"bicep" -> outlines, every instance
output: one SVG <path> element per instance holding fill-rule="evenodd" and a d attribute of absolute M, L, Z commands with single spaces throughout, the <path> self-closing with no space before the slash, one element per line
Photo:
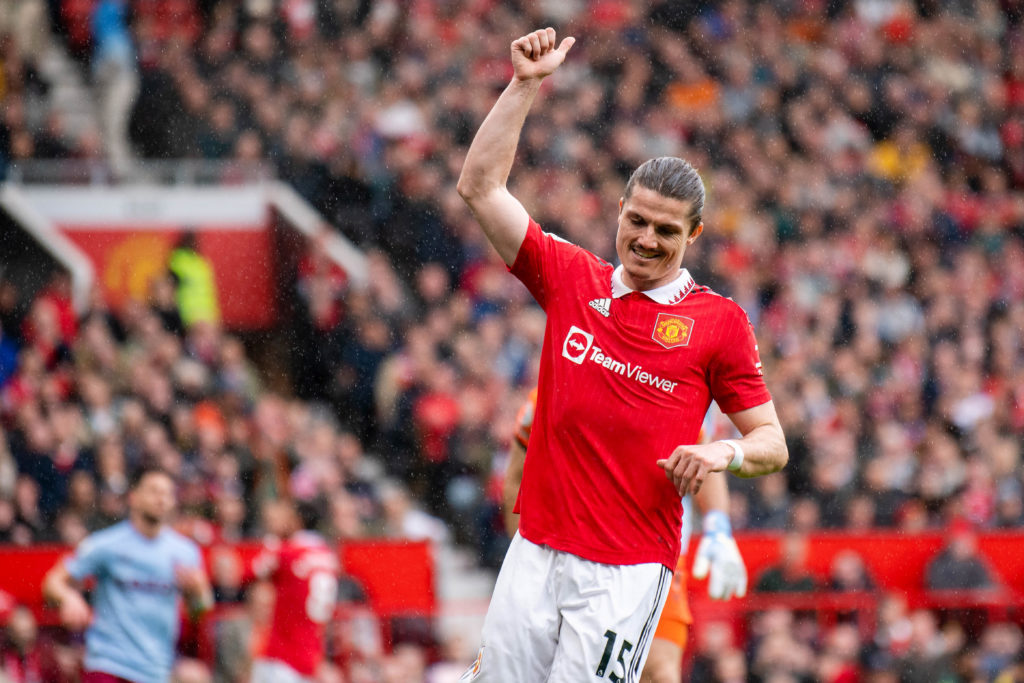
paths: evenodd
<path fill-rule="evenodd" d="M 511 266 L 514 262 L 527 232 L 529 221 L 528 213 L 521 203 L 504 187 L 497 187 L 484 194 L 467 201 L 474 215 L 491 243 L 507 265 Z"/>

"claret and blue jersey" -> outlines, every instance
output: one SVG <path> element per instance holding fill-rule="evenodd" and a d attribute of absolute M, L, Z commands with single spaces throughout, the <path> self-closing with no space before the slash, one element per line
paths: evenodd
<path fill-rule="evenodd" d="M 66 568 L 73 578 L 82 581 L 90 577 L 96 578 L 93 596 L 94 619 L 86 634 L 85 670 L 100 671 L 142 683 L 168 681 L 174 660 L 174 646 L 177 640 L 180 621 L 180 595 L 175 572 L 177 567 L 192 568 L 201 566 L 200 552 L 194 542 L 166 527 L 153 539 L 137 531 L 130 521 L 126 520 L 89 536 L 80 543 L 73 556 L 66 560 Z"/>
<path fill-rule="evenodd" d="M 576 246 L 543 232 L 533 220 L 511 270 L 523 282 L 548 314 L 539 381 L 537 410 L 517 508 L 521 514 L 520 533 L 529 540 L 597 562 L 616 564 L 659 562 L 673 569 L 680 549 L 680 497 L 655 460 L 668 456 L 677 445 L 696 443 L 707 408 L 714 399 L 726 414 L 748 409 L 771 400 L 763 379 L 753 331 L 745 312 L 736 303 L 694 283 L 687 271 L 667 285 L 644 292 L 630 291 L 613 265 Z"/>

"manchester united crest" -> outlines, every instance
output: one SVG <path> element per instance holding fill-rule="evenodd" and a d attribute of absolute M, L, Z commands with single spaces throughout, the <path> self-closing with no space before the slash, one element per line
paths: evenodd
<path fill-rule="evenodd" d="M 659 313 L 655 325 L 652 338 L 664 347 L 669 349 L 688 345 L 692 332 L 694 321 L 690 318 L 682 316 L 664 313 Z"/>

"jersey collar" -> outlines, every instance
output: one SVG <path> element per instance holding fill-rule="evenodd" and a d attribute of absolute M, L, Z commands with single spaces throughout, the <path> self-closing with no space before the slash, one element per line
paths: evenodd
<path fill-rule="evenodd" d="M 683 268 L 676 279 L 664 285 L 653 289 L 640 292 L 661 305 L 670 305 L 680 303 L 694 287 L 695 283 L 687 269 Z M 625 284 L 622 278 L 623 266 L 619 265 L 614 269 L 611 279 L 612 298 L 620 298 L 634 291 Z"/>

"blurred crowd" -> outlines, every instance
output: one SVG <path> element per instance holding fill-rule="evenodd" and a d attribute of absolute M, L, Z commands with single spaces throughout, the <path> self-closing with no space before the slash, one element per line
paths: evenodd
<path fill-rule="evenodd" d="M 777 607 L 757 614 L 741 636 L 729 623 L 713 621 L 703 626 L 697 640 L 689 680 L 722 683 L 792 683 L 810 681 L 837 683 L 926 683 L 939 681 L 1011 683 L 1020 680 L 1023 672 L 1018 655 L 1024 643 L 1020 627 L 1012 622 L 995 621 L 985 626 L 979 638 L 970 642 L 958 621 L 941 622 L 930 609 L 909 609 L 905 599 L 897 595 L 886 595 L 878 607 L 878 623 L 870 627 L 851 619 L 823 623 L 805 614 Z"/>
<path fill-rule="evenodd" d="M 739 301 L 755 324 L 765 373 L 789 441 L 791 463 L 781 474 L 731 485 L 734 529 L 926 529 L 959 523 L 982 529 L 1024 526 L 1024 4 L 1018 0 L 805 0 L 798 2 L 398 0 L 137 0 L 124 13 L 139 86 L 127 131 L 140 158 L 261 162 L 272 167 L 370 257 L 370 287 L 355 290 L 314 239 L 295 272 L 294 317 L 288 327 L 293 399 L 266 391 L 241 342 L 211 324 L 183 325 L 174 307 L 174 281 L 155 280 L 150 299 L 111 313 L 98 295 L 87 316 L 73 315 L 61 277 L 33 300 L 0 288 L 0 540 L 23 544 L 53 539 L 68 543 L 122 515 L 125 471 L 142 458 L 155 458 L 181 477 L 182 525 L 201 541 L 257 535 L 261 502 L 285 492 L 322 505 L 325 532 L 337 540 L 381 533 L 470 543 L 486 565 L 497 566 L 505 548 L 497 512 L 501 473 L 516 411 L 534 382 L 545 319 L 524 288 L 508 275 L 453 189 L 467 144 L 510 75 L 508 43 L 529 29 L 548 24 L 579 39 L 563 69 L 546 84 L 524 131 L 510 187 L 542 226 L 612 261 L 616 205 L 629 172 L 648 157 L 672 153 L 693 161 L 709 188 L 704 231 L 685 262 L 697 281 Z M 32 158 L 101 158 L 96 132 L 71 137 L 47 102 L 36 46 L 12 30 L 25 17 L 0 9 L 0 166 Z M 899 632 L 931 654 L 956 639 L 910 614 Z M 839 666 L 854 642 L 849 628 L 816 636 L 830 653 L 813 666 Z M 750 667 L 800 650 L 765 640 L 732 665 Z M 779 678 L 767 669 L 757 680 L 809 680 L 813 671 L 800 667 Z M 988 660 L 987 649 L 949 659 L 953 668 Z M 69 11 L 49 13 L 64 39 L 72 35 Z M 725 662 L 718 680 L 743 678 Z"/>

